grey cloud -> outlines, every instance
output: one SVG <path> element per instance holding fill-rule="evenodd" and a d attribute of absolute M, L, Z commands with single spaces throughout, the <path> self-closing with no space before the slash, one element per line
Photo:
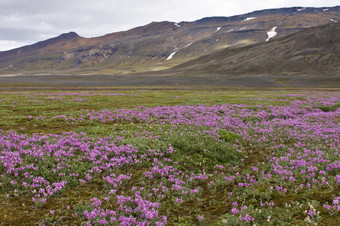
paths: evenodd
<path fill-rule="evenodd" d="M 18 41 L 23 41 L 32 40 L 38 38 L 37 35 L 37 31 L 30 29 L 26 28 L 0 28 L 0 40 L 4 40 L 6 39 Z M 24 34 L 26 35 L 23 35 Z"/>

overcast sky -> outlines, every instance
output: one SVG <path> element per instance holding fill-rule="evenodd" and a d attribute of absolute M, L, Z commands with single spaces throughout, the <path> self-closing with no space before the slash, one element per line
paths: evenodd
<path fill-rule="evenodd" d="M 258 1 L 254 0 L 213 0 L 0 0 L 0 51 L 6 50 L 48 39 L 73 30 L 83 37 L 94 37 L 103 35 L 109 33 L 131 29 L 131 28 L 147 24 L 153 21 L 172 21 L 176 22 L 185 21 L 193 21 L 204 17 L 215 16 L 229 16 L 241 14 L 262 9 L 288 7 L 296 6 L 309 7 L 326 7 L 340 5 L 339 0 L 262 0 Z"/>

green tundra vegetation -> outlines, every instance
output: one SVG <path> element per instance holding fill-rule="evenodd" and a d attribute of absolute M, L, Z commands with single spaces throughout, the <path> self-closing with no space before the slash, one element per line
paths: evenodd
<path fill-rule="evenodd" d="M 204 88 L 200 89 L 180 88 L 70 88 L 66 89 L 20 88 L 1 88 L 0 93 L 0 223 L 7 225 L 11 224 L 44 225 L 54 224 L 71 225 L 163 225 L 167 224 L 184 225 L 340 225 L 340 157 L 339 149 L 340 89 L 296 89 Z"/>

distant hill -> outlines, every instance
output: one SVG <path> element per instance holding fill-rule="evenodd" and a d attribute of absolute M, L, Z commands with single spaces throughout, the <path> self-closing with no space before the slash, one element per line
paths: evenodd
<path fill-rule="evenodd" d="M 325 25 L 311 28 L 298 32 L 288 36 L 275 39 L 265 42 L 238 48 L 230 48 L 187 62 L 168 70 L 167 73 L 198 75 L 227 75 L 289 75 L 332 76 L 340 76 L 340 23 L 330 23 Z"/>
<path fill-rule="evenodd" d="M 268 44 L 275 40 L 309 28 L 335 22 L 340 20 L 340 6 L 335 7 L 311 8 L 298 7 L 262 10 L 230 17 L 213 17 L 205 18 L 192 22 L 155 22 L 126 31 L 113 33 L 95 38 L 87 38 L 81 37 L 74 32 L 67 33 L 51 39 L 39 42 L 35 44 L 18 48 L 8 51 L 0 52 L 0 74 L 130 74 L 164 70 L 198 58 L 219 51 L 226 49 L 232 49 L 240 54 L 235 48 L 248 46 L 258 43 L 264 43 L 274 50 L 280 46 L 274 47 Z M 252 69 L 256 72 L 263 70 L 248 66 L 247 70 L 240 69 L 232 67 L 235 73 L 249 73 Z M 282 71 L 285 64 L 280 64 L 281 69 L 270 68 L 272 64 L 267 63 L 267 73 L 274 73 Z M 310 54 L 308 59 L 303 59 L 304 65 L 314 61 L 316 56 Z M 321 72 L 327 70 L 321 65 L 313 69 L 317 69 Z M 327 59 L 320 56 L 318 62 Z M 309 43 L 300 41 L 302 46 Z M 244 59 L 235 57 L 234 61 Z M 250 51 L 248 56 L 255 56 Z M 261 58 L 265 55 L 258 53 Z"/>

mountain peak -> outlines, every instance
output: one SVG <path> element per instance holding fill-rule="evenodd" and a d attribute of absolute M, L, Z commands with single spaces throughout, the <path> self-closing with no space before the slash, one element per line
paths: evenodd
<path fill-rule="evenodd" d="M 68 40 L 74 38 L 80 37 L 76 32 L 70 31 L 72 32 L 64 33 L 62 34 L 57 37 L 59 39 L 63 39 Z"/>

